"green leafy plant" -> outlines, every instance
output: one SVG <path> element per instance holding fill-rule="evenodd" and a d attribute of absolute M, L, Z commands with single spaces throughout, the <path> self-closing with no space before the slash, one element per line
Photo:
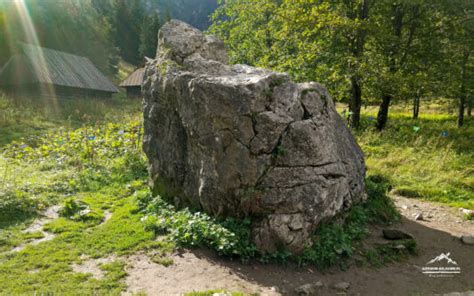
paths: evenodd
<path fill-rule="evenodd" d="M 137 194 L 137 201 L 146 216 L 142 219 L 145 229 L 154 231 L 158 235 L 166 235 L 180 246 L 187 247 L 208 247 L 222 255 L 231 256 L 236 256 L 243 260 L 257 258 L 264 262 L 285 262 L 289 260 L 294 260 L 301 264 L 313 264 L 322 269 L 335 265 L 344 267 L 345 263 L 355 252 L 357 243 L 363 239 L 368 232 L 367 225 L 375 223 L 388 223 L 399 219 L 399 214 L 396 210 L 392 201 L 387 197 L 386 192 L 390 187 L 384 179 L 378 176 L 373 176 L 366 179 L 368 198 L 366 202 L 355 206 L 341 218 L 343 222 L 334 222 L 320 226 L 313 236 L 313 245 L 298 256 L 292 256 L 289 252 L 281 251 L 270 254 L 261 254 L 251 240 L 251 219 L 240 220 L 231 218 L 220 220 L 199 212 L 193 212 L 188 209 L 179 210 L 158 196 L 154 198 L 148 190 L 142 191 Z"/>
<path fill-rule="evenodd" d="M 320 226 L 316 232 L 313 245 L 305 250 L 298 260 L 299 264 L 314 264 L 320 268 L 324 269 L 337 264 L 344 268 L 348 259 L 352 257 L 357 250 L 357 242 L 361 241 L 368 232 L 367 225 L 376 224 L 384 224 L 399 220 L 400 216 L 391 200 L 386 194 L 390 186 L 384 179 L 379 176 L 374 176 L 366 179 L 366 185 L 368 196 L 367 201 L 362 204 L 354 206 L 345 217 L 343 223 L 333 222 Z"/>
<path fill-rule="evenodd" d="M 0 190 L 0 224 L 6 223 L 10 221 L 15 221 L 31 217 L 36 214 L 41 205 L 36 201 L 27 193 L 21 190 L 16 190 L 8 188 L 4 191 Z"/>
<path fill-rule="evenodd" d="M 88 207 L 84 204 L 79 202 L 72 198 L 69 198 L 65 200 L 61 209 L 59 212 L 60 215 L 64 217 L 71 217 L 78 213 L 80 210 L 84 210 Z"/>
<path fill-rule="evenodd" d="M 204 246 L 215 250 L 221 254 L 231 256 L 238 256 L 244 258 L 249 258 L 255 256 L 256 248 L 250 242 L 250 220 L 238 221 L 233 219 L 229 219 L 221 222 L 211 217 L 204 213 L 198 212 L 193 213 L 188 209 L 178 210 L 160 197 L 150 198 L 150 192 L 144 191 L 138 195 L 138 203 L 144 205 L 148 202 L 147 206 L 143 210 L 147 215 L 142 220 L 146 228 L 155 231 L 156 234 L 166 234 L 180 246 L 189 247 L 195 247 Z"/>

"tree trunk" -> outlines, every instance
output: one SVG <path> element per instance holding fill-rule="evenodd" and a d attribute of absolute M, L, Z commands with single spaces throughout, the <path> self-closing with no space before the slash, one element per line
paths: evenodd
<path fill-rule="evenodd" d="M 463 126 L 464 124 L 464 114 L 466 102 L 466 68 L 469 57 L 469 53 L 470 54 L 468 50 L 464 50 L 463 61 L 462 60 L 461 72 L 462 70 L 461 77 L 461 83 L 459 101 L 458 117 L 457 124 L 459 128 Z"/>
<path fill-rule="evenodd" d="M 356 129 L 360 127 L 360 114 L 362 102 L 361 94 L 362 95 L 361 87 L 359 81 L 356 77 L 352 77 L 351 80 L 351 84 L 352 90 L 350 106 L 351 111 L 350 122 L 350 127 Z"/>
<path fill-rule="evenodd" d="M 418 119 L 420 104 L 420 98 L 417 94 L 417 96 L 415 96 L 413 103 L 413 119 Z"/>
<path fill-rule="evenodd" d="M 358 72 L 360 70 L 357 68 L 353 70 L 353 74 L 351 78 L 351 97 L 349 107 L 351 112 L 350 119 L 350 127 L 356 129 L 360 127 L 360 113 L 362 102 L 362 93 L 361 84 Z M 358 29 L 356 37 L 353 42 L 352 48 L 353 56 L 357 59 L 355 60 L 360 60 L 363 55 L 366 36 L 367 31 L 363 26 Z M 359 20 L 364 21 L 368 19 L 369 15 L 369 0 L 363 0 L 358 10 L 357 17 Z M 354 14 L 354 18 L 356 17 Z"/>
<path fill-rule="evenodd" d="M 416 27 L 413 22 L 410 28 L 410 35 L 405 51 L 397 65 L 397 57 L 400 51 L 400 44 L 402 35 L 402 31 L 404 23 L 403 21 L 405 13 L 402 4 L 395 4 L 393 7 L 393 12 L 392 25 L 394 36 L 396 36 L 398 40 L 397 42 L 393 42 L 390 47 L 389 62 L 389 70 L 392 75 L 397 73 L 400 66 L 406 58 L 408 48 L 410 47 Z M 393 94 L 393 86 L 391 86 L 392 81 L 390 81 L 387 89 L 384 90 L 382 94 L 382 102 L 380 105 L 378 113 L 377 118 L 376 128 L 380 131 L 384 129 L 388 120 L 388 116 L 389 108 L 392 98 Z"/>
<path fill-rule="evenodd" d="M 377 117 L 377 123 L 376 128 L 380 131 L 384 129 L 386 125 L 388 119 L 388 115 L 390 103 L 392 98 L 392 95 L 387 94 L 383 96 L 381 106 L 380 104 L 379 111 Z"/>
<path fill-rule="evenodd" d="M 468 99 L 467 110 L 467 116 L 470 117 L 472 116 L 472 108 L 473 100 L 472 97 L 469 101 Z"/>
<path fill-rule="evenodd" d="M 464 119 L 465 101 L 465 95 L 462 94 L 460 97 L 459 101 L 458 118 L 457 123 L 458 127 L 462 127 L 464 124 Z"/>

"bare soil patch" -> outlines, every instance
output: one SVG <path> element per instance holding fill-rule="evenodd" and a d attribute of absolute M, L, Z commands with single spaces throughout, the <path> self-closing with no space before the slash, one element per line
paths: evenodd
<path fill-rule="evenodd" d="M 292 264 L 285 266 L 255 262 L 246 264 L 219 257 L 215 253 L 205 250 L 186 251 L 172 255 L 174 265 L 167 267 L 154 263 L 144 254 L 131 255 L 127 260 L 129 266 L 127 270 L 129 275 L 126 280 L 128 287 L 127 294 L 142 292 L 152 295 L 181 295 L 187 292 L 220 289 L 265 295 L 297 295 L 295 289 L 306 284 L 316 284 L 319 280 L 324 285 L 317 290 L 319 295 L 430 295 L 474 291 L 474 246 L 463 245 L 458 238 L 463 234 L 474 235 L 474 221 L 463 220 L 461 212 L 457 209 L 423 201 L 394 197 L 394 200 L 404 216 L 401 222 L 391 226 L 409 233 L 415 237 L 418 245 L 418 254 L 402 262 L 390 264 L 381 268 L 351 266 L 345 272 L 336 267 L 323 273 L 309 267 L 299 267 Z M 430 277 L 422 273 L 422 268 L 431 260 L 442 253 L 449 253 L 461 269 L 461 273 L 450 277 Z M 374 227 L 367 241 L 378 242 L 383 241 L 381 227 Z M 340 282 L 347 282 L 351 286 L 345 291 L 338 290 L 333 287 Z M 427 220 L 415 220 L 414 213 L 421 209 Z"/>
<path fill-rule="evenodd" d="M 232 266 L 219 263 L 219 259 L 212 256 L 211 252 L 203 251 L 184 251 L 170 256 L 173 260 L 174 264 L 167 267 L 152 262 L 146 254 L 137 254 L 128 258 L 129 266 L 127 270 L 129 275 L 126 280 L 129 289 L 127 294 L 131 294 L 140 292 L 144 292 L 148 295 L 180 295 L 185 292 L 202 291 L 214 289 L 225 289 L 231 291 L 237 291 L 249 293 L 253 293 L 257 292 L 263 295 L 281 295 L 273 290 L 269 287 L 250 280 L 240 275 L 238 269 L 234 270 Z"/>
<path fill-rule="evenodd" d="M 399 196 L 391 196 L 395 203 L 401 214 L 408 219 L 428 227 L 443 231 L 455 236 L 468 235 L 474 235 L 474 220 L 469 220 L 465 219 L 462 209 L 451 207 L 438 203 L 437 203 Z M 416 220 L 416 217 L 421 214 L 422 219 Z"/>
<path fill-rule="evenodd" d="M 104 272 L 100 267 L 101 265 L 113 262 L 117 258 L 114 256 L 110 256 L 106 258 L 90 259 L 86 257 L 81 258 L 82 260 L 81 264 L 73 264 L 72 267 L 73 271 L 79 273 L 87 273 L 91 274 L 93 278 L 100 280 L 104 277 Z"/>
<path fill-rule="evenodd" d="M 24 249 L 28 245 L 35 245 L 47 241 L 52 240 L 55 236 L 54 234 L 44 231 L 43 228 L 44 225 L 59 217 L 58 213 L 60 208 L 61 207 L 56 205 L 49 208 L 45 210 L 40 218 L 36 219 L 24 230 L 21 232 L 27 233 L 40 232 L 44 235 L 42 238 L 30 240 L 30 241 L 24 244 L 17 246 L 10 251 L 14 252 L 18 252 Z"/>
<path fill-rule="evenodd" d="M 104 213 L 104 219 L 102 223 L 108 222 L 107 221 L 111 218 L 113 214 L 109 211 L 106 210 Z"/>

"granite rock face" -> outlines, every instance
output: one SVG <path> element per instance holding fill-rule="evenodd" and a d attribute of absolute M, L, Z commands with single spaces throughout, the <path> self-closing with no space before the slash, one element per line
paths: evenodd
<path fill-rule="evenodd" d="M 222 42 L 180 21 L 172 20 L 163 26 L 160 32 L 156 58 L 147 63 L 143 87 L 144 97 L 144 150 L 148 158 L 151 184 L 155 192 L 172 199 L 177 206 L 193 206 L 215 216 L 252 217 L 254 241 L 263 252 L 270 252 L 283 248 L 295 253 L 301 252 L 310 242 L 310 235 L 321 221 L 328 219 L 365 199 L 364 177 L 365 169 L 363 154 L 339 115 L 326 89 L 318 83 L 295 83 L 285 74 L 243 65 L 227 65 L 227 54 Z"/>

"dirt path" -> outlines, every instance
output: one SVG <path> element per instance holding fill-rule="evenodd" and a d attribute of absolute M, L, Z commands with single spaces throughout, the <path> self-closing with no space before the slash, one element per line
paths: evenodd
<path fill-rule="evenodd" d="M 43 234 L 43 237 L 39 239 L 33 239 L 12 249 L 11 252 L 18 252 L 24 249 L 28 245 L 35 245 L 47 241 L 52 240 L 55 236 L 54 234 L 47 232 L 43 230 L 43 226 L 50 222 L 59 217 L 58 212 L 60 208 L 59 206 L 52 206 L 42 213 L 41 217 L 33 221 L 34 222 L 26 229 L 21 232 L 27 233 L 40 232 Z"/>
<path fill-rule="evenodd" d="M 172 255 L 174 264 L 168 267 L 156 264 L 150 261 L 146 255 L 142 254 L 135 255 L 128 258 L 128 262 L 132 263 L 127 271 L 129 275 L 126 282 L 129 287 L 129 292 L 139 292 L 143 291 L 150 295 L 179 295 L 184 292 L 203 291 L 214 289 L 225 289 L 231 291 L 239 291 L 251 293 L 255 292 L 259 292 L 264 295 L 281 295 L 274 292 L 271 287 L 267 287 L 255 281 L 250 281 L 238 273 L 239 267 L 236 272 L 232 266 L 227 266 L 218 262 L 219 258 L 214 258 L 210 252 L 185 252 Z"/>
<path fill-rule="evenodd" d="M 463 245 L 457 236 L 464 234 L 474 235 L 474 221 L 463 220 L 459 210 L 432 203 L 398 197 L 394 197 L 395 202 L 404 216 L 403 221 L 394 227 L 401 229 L 414 235 L 419 247 L 419 254 L 403 262 L 392 264 L 383 268 L 352 267 L 345 271 L 334 269 L 323 274 L 308 268 L 300 268 L 293 266 L 264 265 L 259 263 L 246 264 L 221 258 L 209 251 L 201 250 L 178 253 L 171 256 L 174 262 L 172 266 L 167 267 L 151 262 L 146 255 L 138 254 L 127 258 L 128 264 L 126 284 L 128 285 L 127 295 L 143 291 L 149 295 L 181 295 L 186 292 L 220 289 L 265 295 L 296 295 L 295 288 L 308 284 L 316 284 L 319 280 L 323 286 L 317 288 L 317 295 L 432 295 L 456 292 L 463 292 L 467 295 L 474 295 L 474 283 L 474 246 Z M 422 273 L 422 268 L 431 260 L 443 253 L 450 253 L 451 258 L 456 261 L 462 272 L 451 277 L 431 277 Z M 381 240 L 381 228 L 374 228 L 368 240 Z M 341 282 L 349 283 L 350 287 L 346 291 L 337 290 L 332 286 Z M 423 212 L 424 221 L 415 220 L 415 213 Z"/>
<path fill-rule="evenodd" d="M 427 227 L 439 230 L 452 234 L 453 236 L 470 235 L 474 235 L 474 220 L 465 220 L 462 209 L 450 207 L 442 204 L 425 201 L 421 201 L 418 199 L 409 198 L 398 196 L 391 196 L 395 203 L 401 214 L 408 219 L 416 222 Z M 421 214 L 421 220 L 416 220 L 417 215 Z"/>

